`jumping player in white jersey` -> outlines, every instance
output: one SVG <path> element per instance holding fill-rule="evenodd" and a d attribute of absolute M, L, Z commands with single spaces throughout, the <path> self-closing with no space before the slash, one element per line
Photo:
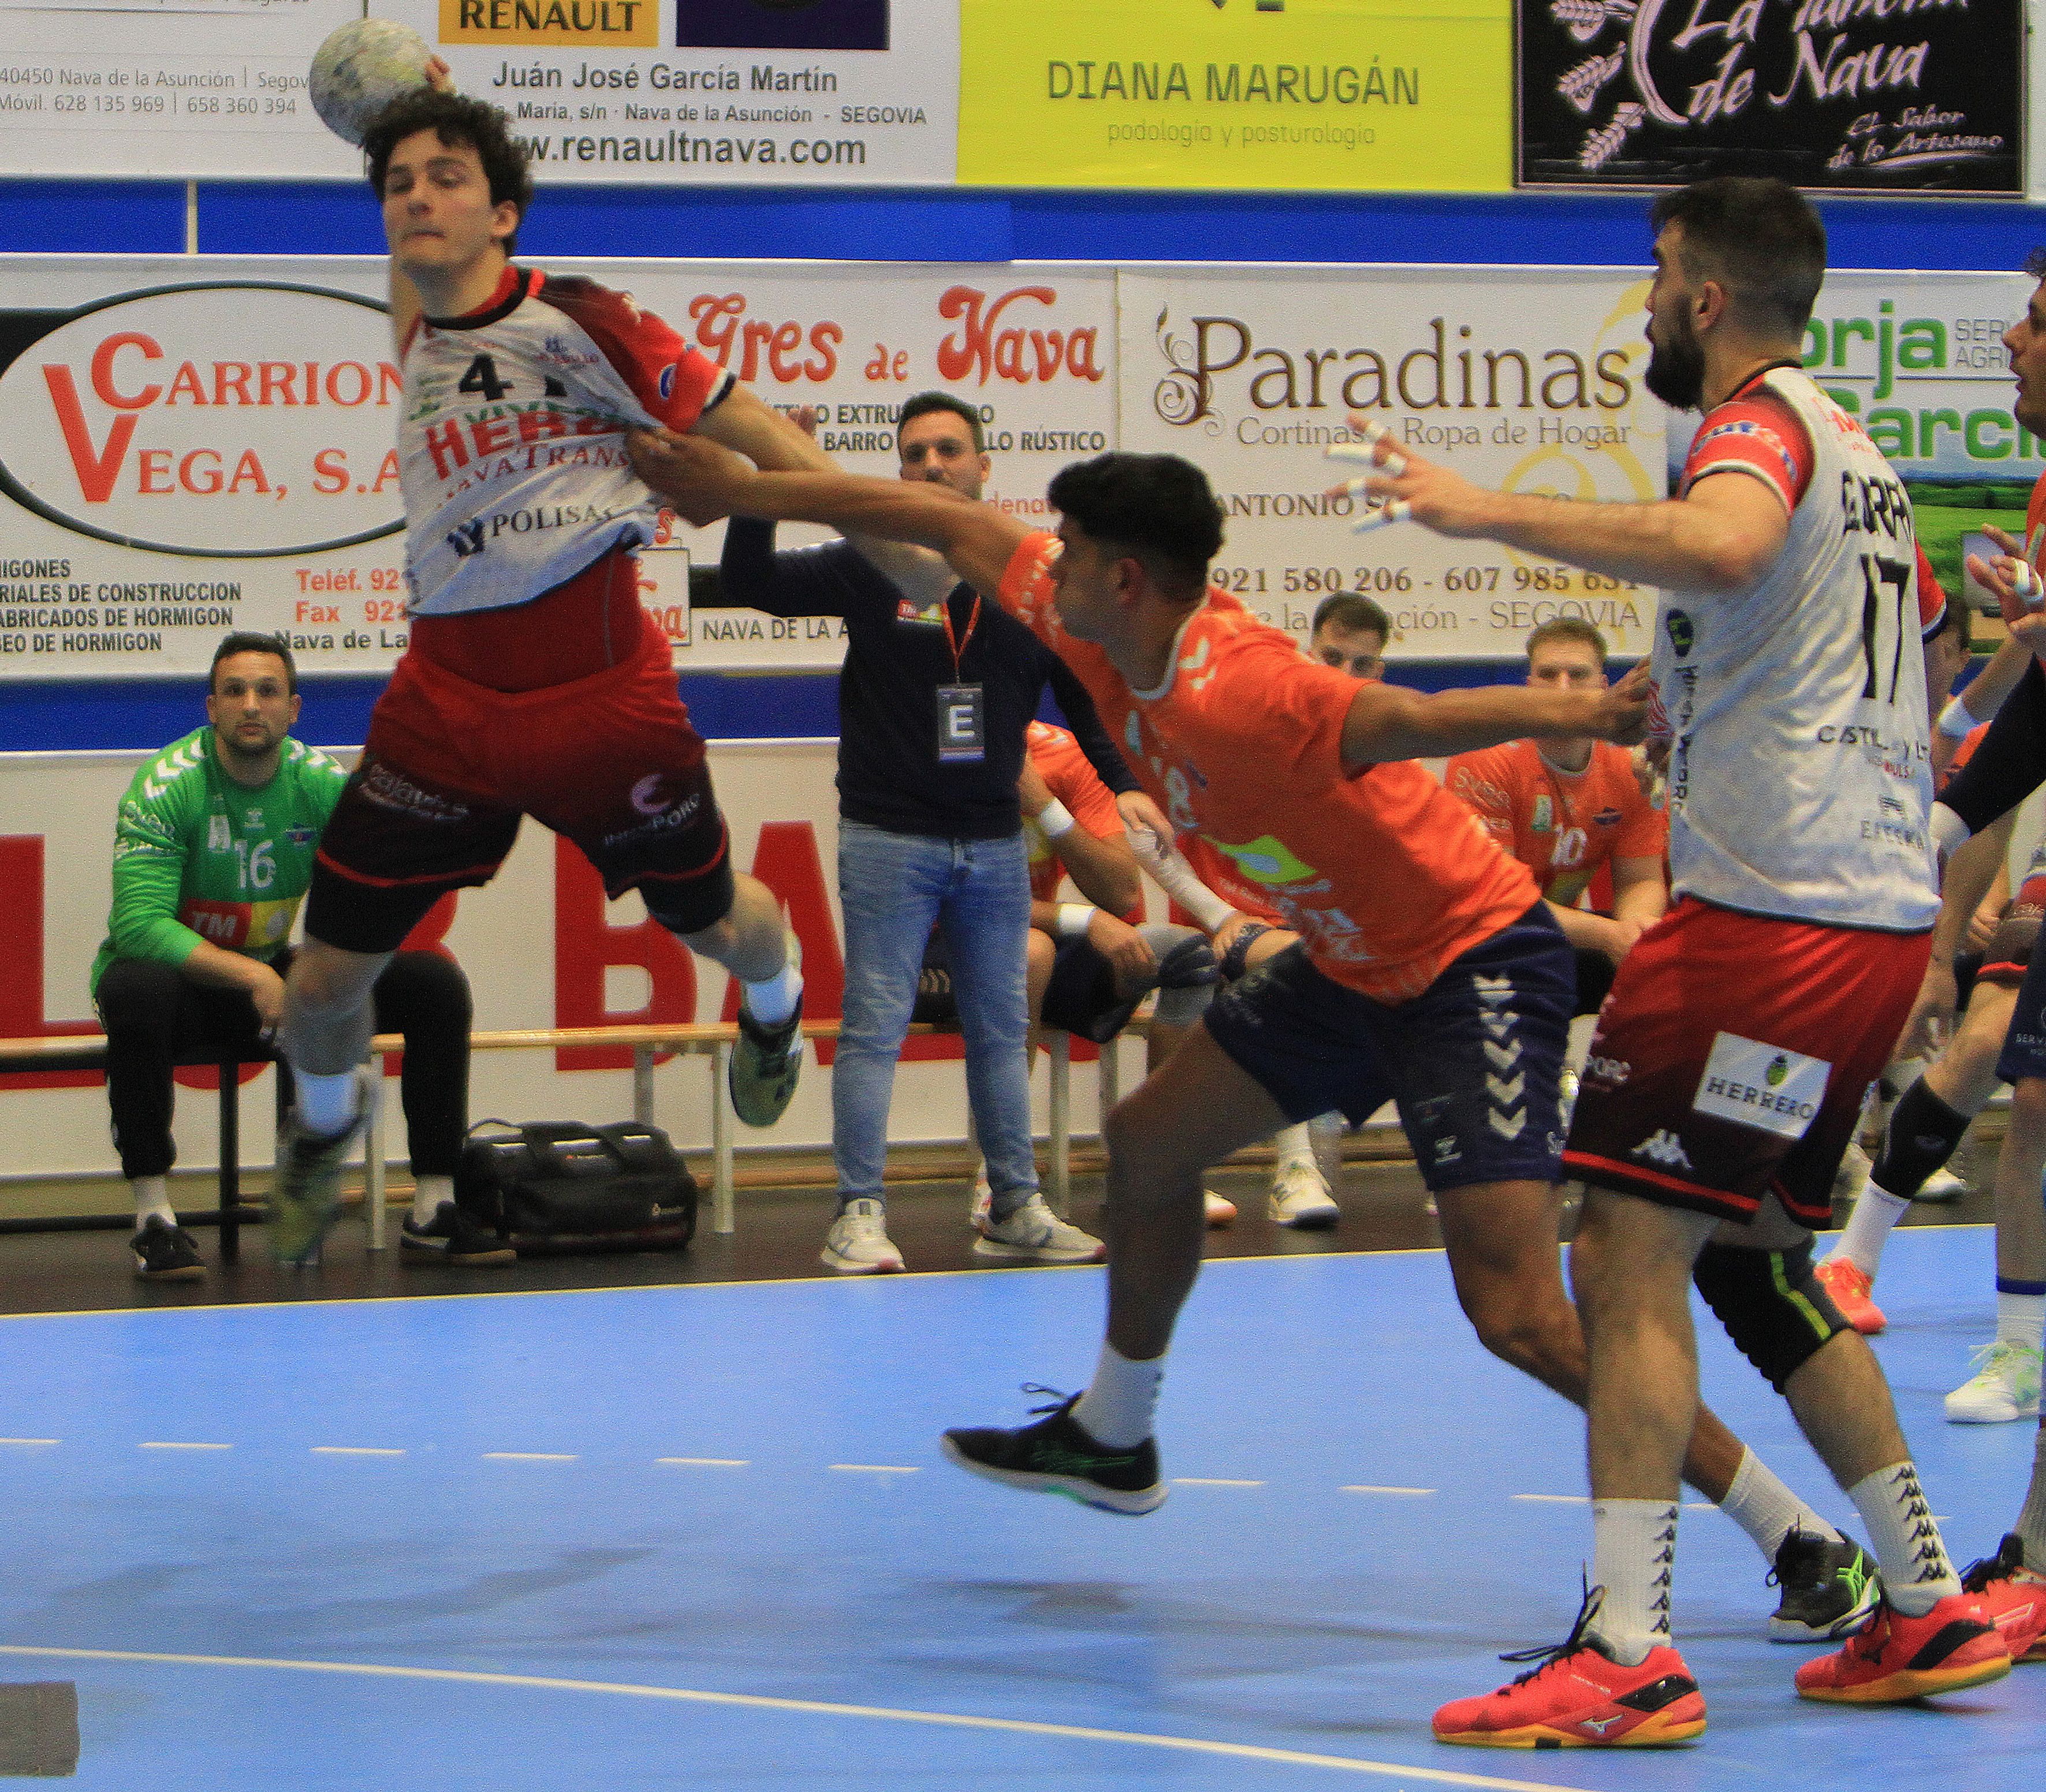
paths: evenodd
<path fill-rule="evenodd" d="M 1440 1739 L 1493 1746 L 1610 1746 L 1680 1741 L 1704 1728 L 1704 1702 L 1670 1636 L 1680 1458 L 1698 1405 L 1689 1286 L 1693 1277 L 1743 1350 L 1778 1389 L 1869 1527 L 1886 1594 L 1868 1628 L 1796 1674 L 1802 1695 L 1842 1703 L 1890 1702 L 1982 1683 L 2009 1671 L 2009 1654 L 1980 1601 L 1963 1591 L 1922 1491 L 1875 1358 L 1812 1277 L 1809 1227 L 1826 1223 L 1832 1174 L 1918 988 L 1936 904 L 1926 827 L 1931 796 L 1911 509 L 1904 488 L 1859 426 L 1798 369 L 1803 329 L 1825 272 L 1824 226 L 1795 190 L 1775 181 L 1722 176 L 1658 199 L 1646 384 L 1669 404 L 1704 413 L 1677 498 L 1658 503 L 1597 503 L 1491 491 L 1411 454 L 1353 484 L 1365 495 L 1447 537 L 1483 539 L 1661 588 L 1652 667 L 1669 732 L 1673 908 L 1622 962 L 1595 1039 L 1564 1162 L 1589 1185 L 1572 1270 L 1589 1348 L 1589 1456 L 1596 1534 L 1592 1586 L 1569 1639 L 1512 1684 L 1437 1712 Z"/>
<path fill-rule="evenodd" d="M 399 454 L 407 523 L 410 642 L 373 715 L 365 751 L 324 834 L 310 892 L 306 940 L 286 985 L 283 1041 L 298 1080 L 299 1119 L 281 1153 L 272 1228 L 273 1251 L 284 1261 L 313 1262 L 334 1216 L 341 1160 L 361 1121 L 354 1073 L 369 1043 L 371 987 L 399 943 L 441 895 L 491 878 L 527 813 L 574 841 L 601 873 L 608 895 L 638 888 L 653 916 L 739 979 L 744 991 L 732 1092 L 741 1119 L 763 1126 L 786 1107 L 801 1062 L 800 980 L 789 962 L 779 902 L 762 884 L 734 873 L 700 738 L 679 700 L 668 642 L 640 603 L 634 549 L 652 537 L 660 505 L 629 466 L 626 431 L 658 424 L 709 437 L 783 468 L 821 464 L 808 438 L 624 294 L 512 266 L 508 257 L 533 191 L 525 158 L 496 107 L 432 87 L 394 103 L 372 125 L 365 147 L 390 245 L 393 320 L 404 377 Z"/>

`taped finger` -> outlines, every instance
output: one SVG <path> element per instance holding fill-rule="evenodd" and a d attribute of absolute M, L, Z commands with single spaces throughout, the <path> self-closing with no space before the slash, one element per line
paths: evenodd
<path fill-rule="evenodd" d="M 1411 514 L 1411 506 L 1406 499 L 1393 499 L 1372 511 L 1353 525 L 1353 532 L 1361 534 L 1409 519 Z"/>

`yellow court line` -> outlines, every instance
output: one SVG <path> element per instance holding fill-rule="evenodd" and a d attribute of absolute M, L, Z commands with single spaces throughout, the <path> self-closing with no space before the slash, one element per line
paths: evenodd
<path fill-rule="evenodd" d="M 920 1471 L 917 1466 L 891 1465 L 868 1465 L 852 1463 L 833 1463 L 827 1466 L 831 1472 L 863 1473 L 884 1474 L 911 1474 Z"/>
<path fill-rule="evenodd" d="M 1540 1782 L 1223 1741 L 1028 1721 L 644 1685 L 393 1665 L 0 1644 L 0 1656 L 237 1668 L 419 1680 L 538 1690 L 591 1693 L 768 1711 L 891 1721 L 1075 1740 L 1103 1742 L 1380 1776 L 1440 1785 L 1485 1789 L 1487 1792 L 1579 1792 L 1554 1782 Z"/>

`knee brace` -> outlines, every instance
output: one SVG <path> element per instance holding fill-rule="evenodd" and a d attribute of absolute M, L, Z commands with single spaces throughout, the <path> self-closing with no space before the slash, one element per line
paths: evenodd
<path fill-rule="evenodd" d="M 1790 1251 L 1778 1252 L 1708 1243 L 1700 1253 L 1693 1274 L 1695 1285 L 1735 1343 L 1780 1394 L 1793 1373 L 1836 1334 L 1851 1328 L 1813 1273 L 1809 1241 Z"/>
<path fill-rule="evenodd" d="M 1928 1178 L 1949 1161 L 1967 1130 L 1971 1117 L 1952 1109 L 1926 1086 L 1921 1076 L 1900 1097 L 1889 1117 L 1878 1160 L 1870 1173 L 1875 1186 L 1899 1198 L 1913 1198 Z"/>
<path fill-rule="evenodd" d="M 728 852 L 714 869 L 681 883 L 651 880 L 639 887 L 649 915 L 672 933 L 684 936 L 703 931 L 724 919 L 731 910 L 735 895 L 735 883 Z"/>

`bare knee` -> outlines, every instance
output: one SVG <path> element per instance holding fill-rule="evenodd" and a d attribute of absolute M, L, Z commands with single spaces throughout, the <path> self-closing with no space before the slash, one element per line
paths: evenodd
<path fill-rule="evenodd" d="M 1573 1312 L 1559 1289 L 1527 1291 L 1489 1281 L 1482 1289 L 1459 1287 L 1459 1301 L 1480 1343 L 1496 1357 L 1545 1382 L 1581 1378 L 1583 1370 L 1583 1339 Z"/>

